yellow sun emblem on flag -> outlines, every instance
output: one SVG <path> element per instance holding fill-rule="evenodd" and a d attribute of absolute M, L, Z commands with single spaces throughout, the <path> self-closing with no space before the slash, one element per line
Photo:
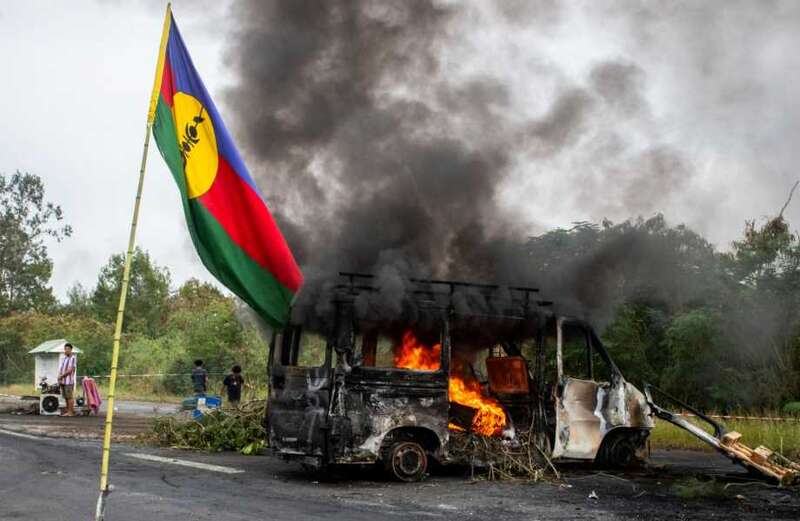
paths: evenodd
<path fill-rule="evenodd" d="M 199 197 L 208 191 L 213 183 L 217 173 L 219 158 L 213 124 L 206 109 L 199 100 L 192 96 L 183 92 L 177 92 L 173 98 L 173 112 L 175 117 L 178 142 L 184 165 L 184 171 L 189 199 Z"/>

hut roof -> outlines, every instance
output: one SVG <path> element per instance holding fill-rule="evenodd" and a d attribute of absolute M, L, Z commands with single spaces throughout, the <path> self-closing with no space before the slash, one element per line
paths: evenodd
<path fill-rule="evenodd" d="M 51 339 L 53 340 L 48 340 L 42 343 L 28 352 L 31 354 L 44 353 L 63 353 L 65 344 L 72 343 L 65 339 Z M 76 346 L 73 344 L 73 353 L 81 353 L 82 351 Z"/>

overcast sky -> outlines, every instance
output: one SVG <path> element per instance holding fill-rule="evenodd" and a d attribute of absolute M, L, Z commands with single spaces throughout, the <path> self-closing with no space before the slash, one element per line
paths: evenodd
<path fill-rule="evenodd" d="M 66 221 L 73 226 L 73 235 L 59 244 L 50 244 L 49 252 L 54 261 L 53 288 L 60 297 L 76 280 L 89 289 L 94 286 L 99 268 L 111 254 L 126 249 L 144 136 L 145 125 L 164 13 L 158 2 L 92 2 L 22 1 L 0 3 L 0 33 L 3 43 L 3 80 L 0 84 L 0 111 L 6 119 L 0 143 L 0 171 L 10 173 L 17 169 L 34 173 L 44 178 L 48 199 L 62 205 Z M 159 264 L 168 266 L 176 283 L 192 276 L 211 280 L 191 247 L 176 186 L 151 139 L 137 243 L 150 252 Z M 173 6 L 195 61 L 212 95 L 232 79 L 226 75 L 221 53 L 225 39 L 225 8 L 223 3 L 204 2 L 201 9 L 182 6 L 200 3 L 179 1 Z"/>
<path fill-rule="evenodd" d="M 503 2 L 504 10 L 485 3 L 470 3 L 458 33 L 451 35 L 440 56 L 455 77 L 486 73 L 508 86 L 515 112 L 539 121 L 541 132 L 555 132 L 562 145 L 556 154 L 536 148 L 548 145 L 543 140 L 515 158 L 514 174 L 506 179 L 501 195 L 505 204 L 534 233 L 580 220 L 620 219 L 663 212 L 672 223 L 685 222 L 723 249 L 740 234 L 744 222 L 779 210 L 798 172 L 800 109 L 796 99 L 800 76 L 800 2 L 570 2 L 539 2 Z M 112 253 L 122 251 L 126 245 L 164 6 L 156 1 L 104 2 L 11 1 L 0 4 L 2 79 L 0 83 L 0 112 L 5 120 L 0 138 L 0 172 L 27 171 L 43 177 L 48 199 L 61 205 L 73 236 L 48 248 L 54 261 L 53 287 L 60 298 L 75 281 L 92 288 L 99 268 Z M 152 142 L 137 242 L 171 271 L 175 284 L 191 277 L 211 280 L 191 246 L 175 185 Z M 230 2 L 175 2 L 172 7 L 194 62 L 232 132 L 243 142 L 228 96 L 238 79 L 230 66 L 237 50 L 225 43 L 237 27 Z M 584 99 L 574 138 L 546 126 L 550 113 L 556 122 L 573 108 L 558 99 Z M 251 166 L 266 198 L 270 198 L 268 165 Z M 799 200 L 786 212 L 794 227 L 800 219 Z M 246 162 L 252 151 L 242 150 Z"/>

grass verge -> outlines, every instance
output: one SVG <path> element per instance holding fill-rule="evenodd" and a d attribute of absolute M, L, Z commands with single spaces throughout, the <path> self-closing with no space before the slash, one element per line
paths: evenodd
<path fill-rule="evenodd" d="M 729 420 L 720 422 L 730 431 L 735 431 L 741 433 L 743 443 L 754 448 L 763 445 L 793 460 L 800 460 L 800 422 L 787 421 L 745 420 Z M 655 429 L 651 432 L 650 438 L 651 448 L 657 448 L 703 450 L 713 451 L 714 449 L 687 432 L 665 421 L 657 420 Z M 705 425 L 690 418 L 693 422 L 705 429 Z"/>

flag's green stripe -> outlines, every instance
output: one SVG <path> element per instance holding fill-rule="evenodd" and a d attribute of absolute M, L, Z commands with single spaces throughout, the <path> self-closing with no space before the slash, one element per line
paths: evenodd
<path fill-rule="evenodd" d="M 184 176 L 181 156 L 176 136 L 177 136 L 174 119 L 170 108 L 164 100 L 163 95 L 159 95 L 156 111 L 156 116 L 153 125 L 153 134 L 157 142 L 158 147 L 174 178 L 178 186 L 181 193 L 185 208 L 186 208 L 187 190 Z"/>
<path fill-rule="evenodd" d="M 278 282 L 272 274 L 265 270 L 239 248 L 231 239 L 219 223 L 198 200 L 188 198 L 182 163 L 177 141 L 174 121 L 170 108 L 160 96 L 153 128 L 153 133 L 159 148 L 179 188 L 189 230 L 194 244 L 203 263 L 213 275 L 250 305 L 273 326 L 280 327 L 286 322 L 286 310 L 294 294 Z"/>
<path fill-rule="evenodd" d="M 259 265 L 232 241 L 224 229 L 208 210 L 195 198 L 188 202 L 194 219 L 197 236 L 201 237 L 205 249 L 198 248 L 202 261 L 222 282 L 246 301 L 257 311 L 264 312 L 274 325 L 285 323 L 287 310 L 294 294 L 279 283 L 273 275 Z M 212 264 L 216 269 L 211 269 Z"/>

